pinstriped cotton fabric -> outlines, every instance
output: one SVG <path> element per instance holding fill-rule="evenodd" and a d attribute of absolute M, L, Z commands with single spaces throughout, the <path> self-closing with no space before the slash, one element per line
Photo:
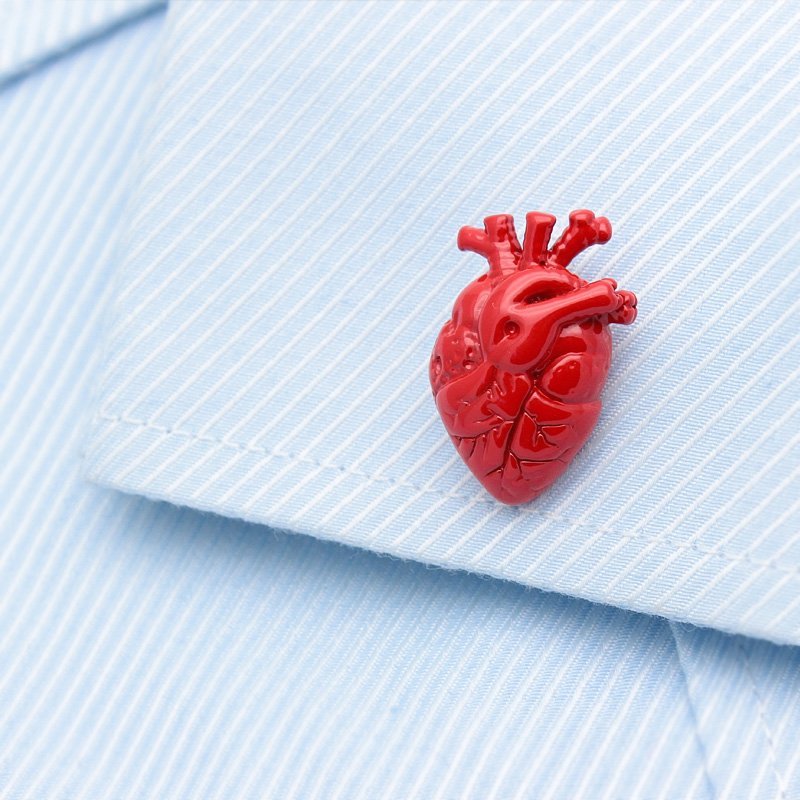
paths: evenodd
<path fill-rule="evenodd" d="M 712 796 L 680 660 L 667 622 L 461 573 L 454 574 L 130 496 L 93 486 L 80 478 L 80 444 L 101 321 L 112 275 L 114 242 L 125 204 L 128 169 L 142 132 L 159 25 L 155 20 L 127 29 L 16 84 L 0 96 L 0 249 L 0 353 L 2 428 L 0 432 L 0 587 L 0 796 L 12 800 L 117 798 L 386 798 L 631 797 L 702 800 Z"/>
<path fill-rule="evenodd" d="M 452 573 L 98 488 L 79 477 L 80 449 L 101 325 L 115 266 L 114 252 L 138 142 L 149 140 L 150 90 L 174 51 L 153 66 L 161 20 L 151 19 L 117 32 L 0 92 L 0 413 L 0 682 L 0 795 L 4 800 L 260 798 L 560 798 L 596 800 L 709 800 L 716 797 L 793 798 L 800 796 L 797 756 L 800 650 L 711 632 L 463 573 Z"/>
<path fill-rule="evenodd" d="M 93 480 L 129 491 L 432 563 L 475 571 L 603 602 L 782 641 L 800 642 L 800 493 L 798 489 L 798 293 L 800 154 L 800 17 L 794 4 L 736 3 L 320 4 L 177 4 L 172 10 L 171 57 L 129 219 L 115 321 L 87 466 Z M 617 227 L 613 242 L 578 265 L 585 278 L 611 275 L 642 298 L 640 320 L 615 334 L 615 356 L 599 427 L 564 479 L 531 506 L 511 510 L 487 498 L 461 464 L 436 417 L 425 375 L 430 347 L 456 293 L 483 268 L 473 256 L 455 252 L 456 229 L 491 212 L 542 209 L 564 216 L 573 207 L 590 207 L 609 216 Z"/>

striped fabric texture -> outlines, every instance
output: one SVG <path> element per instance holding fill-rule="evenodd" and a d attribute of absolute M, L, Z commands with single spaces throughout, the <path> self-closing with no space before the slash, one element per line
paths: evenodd
<path fill-rule="evenodd" d="M 710 631 L 462 572 L 437 570 L 333 543 L 116 492 L 88 483 L 79 472 L 107 304 L 117 292 L 118 266 L 130 244 L 118 240 L 136 203 L 127 190 L 141 169 L 138 149 L 149 141 L 161 74 L 175 51 L 159 17 L 128 25 L 0 90 L 0 497 L 0 798 L 39 800 L 262 798 L 361 798 L 690 800 L 800 798 L 800 649 Z"/>
<path fill-rule="evenodd" d="M 173 4 L 164 74 L 126 229 L 112 331 L 87 463 L 88 475 L 107 486 L 437 565 L 467 570 L 614 605 L 783 642 L 800 643 L 799 361 L 800 233 L 800 16 L 796 4 L 732 3 L 192 3 Z M 458 292 L 484 268 L 479 258 L 455 250 L 456 231 L 489 213 L 543 210 L 565 216 L 578 206 L 606 214 L 617 227 L 612 241 L 577 264 L 584 278 L 611 276 L 640 296 L 640 318 L 633 327 L 614 331 L 614 360 L 599 426 L 562 481 L 529 507 L 505 508 L 482 491 L 454 452 L 434 409 L 426 374 L 431 345 Z"/>

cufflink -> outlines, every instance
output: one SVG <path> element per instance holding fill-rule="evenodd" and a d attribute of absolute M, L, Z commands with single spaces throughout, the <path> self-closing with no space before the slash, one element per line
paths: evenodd
<path fill-rule="evenodd" d="M 514 505 L 529 502 L 542 493 L 565 471 L 594 428 L 601 410 L 600 397 L 613 354 L 609 324 L 629 324 L 635 321 L 637 300 L 632 292 L 617 289 L 616 282 L 608 277 L 589 283 L 567 269 L 574 257 L 592 245 L 606 243 L 612 235 L 609 221 L 586 210 L 571 212 L 568 226 L 552 247 L 548 246 L 556 217 L 540 212 L 527 213 L 524 241 L 520 247 L 511 214 L 485 217 L 484 228 L 462 227 L 458 236 L 458 248 L 478 253 L 488 261 L 488 271 L 469 284 L 456 299 L 451 317 L 438 336 L 430 359 L 429 376 L 437 408 L 452 442 L 474 475 L 497 500 Z"/>

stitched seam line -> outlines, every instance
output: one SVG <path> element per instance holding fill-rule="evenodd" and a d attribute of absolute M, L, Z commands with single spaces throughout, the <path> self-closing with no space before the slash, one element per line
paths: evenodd
<path fill-rule="evenodd" d="M 244 452 L 249 452 L 292 461 L 355 476 L 368 481 L 385 483 L 395 486 L 410 488 L 418 492 L 435 495 L 439 499 L 445 498 L 460 499 L 495 506 L 496 500 L 477 498 L 468 494 L 456 492 L 443 492 L 400 479 L 374 475 L 342 465 L 334 464 L 289 453 L 280 453 L 266 447 L 232 442 L 225 439 L 159 425 L 147 420 L 136 419 L 123 415 L 112 415 L 101 412 L 95 418 L 108 422 L 149 429 L 166 436 L 178 436 Z M 745 553 L 739 554 L 730 553 L 723 549 L 705 548 L 695 543 L 666 538 L 654 539 L 638 533 L 627 533 L 614 529 L 591 526 L 583 521 L 562 515 L 548 513 L 540 510 L 514 508 L 513 512 L 520 516 L 536 516 L 581 527 L 589 527 L 597 533 L 609 533 L 625 541 L 642 540 L 648 542 L 657 541 L 671 547 L 692 551 L 705 556 L 713 556 L 732 563 L 743 563 L 800 578 L 800 567 L 787 566 L 776 561 L 755 559 Z"/>
<path fill-rule="evenodd" d="M 749 651 L 742 645 L 741 641 L 737 640 L 736 645 L 741 655 L 744 668 L 751 690 L 756 701 L 759 720 L 767 746 L 771 769 L 775 779 L 781 800 L 786 800 L 786 788 L 779 771 L 774 740 L 767 720 L 763 697 L 759 691 L 751 667 Z"/>

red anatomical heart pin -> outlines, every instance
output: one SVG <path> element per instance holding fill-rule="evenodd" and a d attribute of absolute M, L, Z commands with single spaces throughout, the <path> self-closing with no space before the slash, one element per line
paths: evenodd
<path fill-rule="evenodd" d="M 493 496 L 508 504 L 521 504 L 536 498 L 564 472 L 593 429 L 601 409 L 600 395 L 610 366 L 612 348 L 609 323 L 631 324 L 636 317 L 636 297 L 631 291 L 617 290 L 615 281 L 607 278 L 588 283 L 567 269 L 573 258 L 591 245 L 604 243 L 611 238 L 611 223 L 586 210 L 572 212 L 568 227 L 551 248 L 547 248 L 556 217 L 538 212 L 527 213 L 524 243 L 520 247 L 511 214 L 486 217 L 483 230 L 464 226 L 458 234 L 458 248 L 482 254 L 488 261 L 488 272 L 469 284 L 456 299 L 451 317 L 437 337 L 430 364 L 430 379 L 438 410 L 453 443 L 473 473 Z"/>

